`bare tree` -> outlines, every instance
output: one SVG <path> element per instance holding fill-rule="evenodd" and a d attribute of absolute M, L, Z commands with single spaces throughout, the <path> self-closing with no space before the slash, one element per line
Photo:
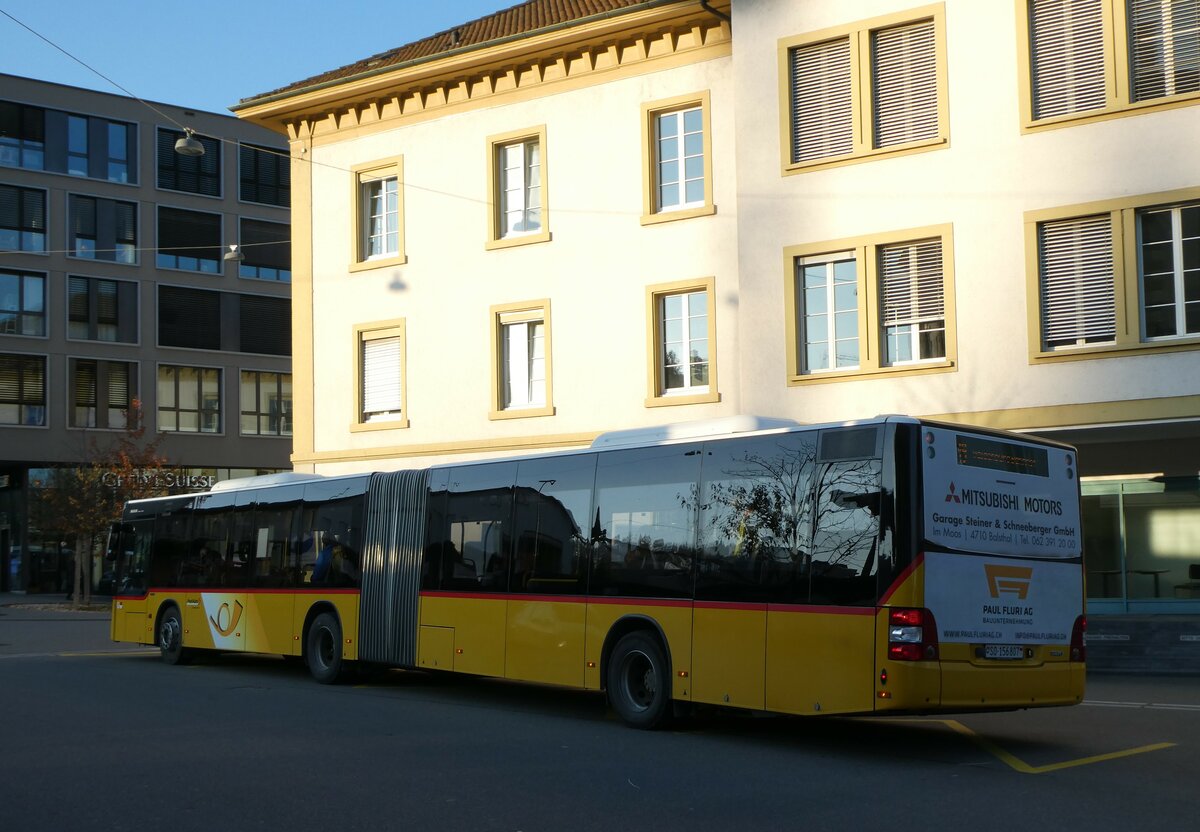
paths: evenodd
<path fill-rule="evenodd" d="M 74 537 L 75 549 L 73 607 L 90 602 L 91 586 L 90 574 L 92 554 L 96 539 L 104 534 L 111 524 L 119 520 L 125 501 L 166 493 L 159 476 L 167 461 L 157 451 L 161 438 L 147 440 L 140 401 L 135 399 L 126 413 L 126 427 L 119 433 L 106 437 L 88 436 L 83 459 L 75 467 L 56 469 L 42 495 L 41 522 L 46 527 Z"/>

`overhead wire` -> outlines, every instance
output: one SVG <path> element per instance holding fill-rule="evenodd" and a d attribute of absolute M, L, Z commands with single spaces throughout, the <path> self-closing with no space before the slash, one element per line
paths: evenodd
<path fill-rule="evenodd" d="M 118 89 L 179 128 L 187 135 L 208 138 L 236 148 L 242 145 L 240 141 L 199 131 L 182 123 L 138 96 L 120 84 L 3 9 L 0 13 L 35 36 Z M 481 205 L 491 204 L 490 200 L 417 184 L 406 180 L 401 184 L 406 188 Z M 296 158 L 310 165 L 327 168 L 345 173 L 355 173 L 351 169 L 306 157 L 293 157 L 291 153 L 273 149 L 254 144 L 255 150 L 290 160 Z M 556 214 L 583 214 L 605 216 L 640 216 L 640 211 L 598 209 L 594 208 L 575 208 L 556 206 L 554 210 Z"/>

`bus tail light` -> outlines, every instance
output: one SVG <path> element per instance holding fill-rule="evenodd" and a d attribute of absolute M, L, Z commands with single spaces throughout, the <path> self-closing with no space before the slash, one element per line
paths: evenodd
<path fill-rule="evenodd" d="M 938 656 L 938 647 L 936 623 L 930 610 L 919 608 L 896 608 L 889 611 L 888 658 L 892 660 L 909 661 L 936 660 Z"/>
<path fill-rule="evenodd" d="M 1082 662 L 1086 662 L 1086 635 L 1087 625 L 1086 616 L 1080 615 L 1075 620 L 1072 631 L 1070 646 L 1070 655 L 1071 661 Z"/>

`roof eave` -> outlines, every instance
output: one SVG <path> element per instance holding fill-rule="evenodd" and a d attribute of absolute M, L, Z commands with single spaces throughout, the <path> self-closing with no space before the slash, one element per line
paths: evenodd
<path fill-rule="evenodd" d="M 450 59 L 492 48 L 618 17 L 656 9 L 663 6 L 699 4 L 698 0 L 650 0 L 641 5 L 607 11 L 500 38 L 495 39 L 361 72 L 353 75 L 275 93 L 244 99 L 229 108 L 234 113 L 256 109 L 267 108 L 271 105 L 330 89 L 409 69 L 438 61 Z"/>

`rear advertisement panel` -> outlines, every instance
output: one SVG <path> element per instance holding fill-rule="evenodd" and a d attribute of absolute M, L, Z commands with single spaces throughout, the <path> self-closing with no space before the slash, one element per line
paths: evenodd
<path fill-rule="evenodd" d="M 1082 571 L 1079 564 L 1042 559 L 1018 559 L 929 552 L 924 558 L 926 606 L 932 610 L 938 627 L 938 639 L 944 643 L 1007 644 L 1065 644 L 1069 642 L 1075 618 L 1082 612 Z"/>
<path fill-rule="evenodd" d="M 1076 460 L 1073 452 L 1065 449 L 925 425 L 922 429 L 922 450 L 924 477 L 924 538 L 934 546 L 986 554 L 1054 559 L 1080 558 L 1082 548 Z"/>

